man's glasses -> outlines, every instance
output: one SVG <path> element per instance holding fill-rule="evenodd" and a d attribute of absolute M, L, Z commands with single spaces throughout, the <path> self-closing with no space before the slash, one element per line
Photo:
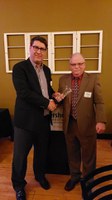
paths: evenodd
<path fill-rule="evenodd" d="M 82 63 L 71 63 L 69 64 L 73 67 L 79 66 L 79 67 L 83 65 L 85 62 L 80 62 Z"/>
<path fill-rule="evenodd" d="M 42 53 L 44 53 L 46 50 L 46 48 L 42 48 L 37 46 L 32 46 L 34 51 L 36 52 L 39 51 Z"/>

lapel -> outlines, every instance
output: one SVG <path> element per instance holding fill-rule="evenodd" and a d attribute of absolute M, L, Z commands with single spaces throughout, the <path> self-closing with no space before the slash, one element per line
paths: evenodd
<path fill-rule="evenodd" d="M 37 75 L 33 66 L 31 62 L 30 61 L 29 57 L 27 60 L 28 66 L 27 70 L 29 70 L 30 74 L 30 76 L 31 74 L 36 81 L 38 80 L 38 79 Z"/>
<path fill-rule="evenodd" d="M 85 89 L 88 84 L 88 79 L 89 81 L 88 77 L 88 74 L 84 72 L 81 82 L 80 89 L 79 88 L 79 93 L 77 103 L 79 102 L 79 101 L 82 96 L 83 94 L 84 96 L 84 93 Z"/>

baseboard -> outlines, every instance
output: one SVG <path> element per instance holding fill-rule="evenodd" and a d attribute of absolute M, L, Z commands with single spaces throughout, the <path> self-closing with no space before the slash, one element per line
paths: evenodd
<path fill-rule="evenodd" d="M 112 140 L 112 133 L 105 133 L 101 134 L 97 134 L 97 139 L 108 139 Z"/>
<path fill-rule="evenodd" d="M 97 139 L 108 139 L 112 140 L 112 133 L 108 132 L 110 133 L 97 134 Z M 62 137 L 63 138 L 64 136 L 64 135 L 63 131 L 51 131 L 51 136 L 52 134 L 55 138 L 56 136 L 56 140 L 59 136 L 59 138 Z M 62 139 L 62 140 L 63 140 L 63 139 Z"/>

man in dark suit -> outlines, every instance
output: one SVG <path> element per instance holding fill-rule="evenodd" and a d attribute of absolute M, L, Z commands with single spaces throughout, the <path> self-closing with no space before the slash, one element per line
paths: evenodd
<path fill-rule="evenodd" d="M 30 56 L 28 59 L 18 63 L 14 66 L 13 71 L 13 82 L 17 97 L 16 98 L 14 117 L 14 131 L 15 129 L 14 136 L 14 152 L 12 166 L 12 181 L 13 187 L 16 192 L 16 196 L 17 200 L 25 200 L 26 198 L 25 192 L 24 188 L 26 184 L 25 178 L 27 166 L 27 156 L 33 144 L 34 147 L 34 155 L 33 166 L 35 178 L 40 184 L 44 189 L 49 189 L 50 185 L 48 181 L 45 176 L 45 170 L 48 145 L 50 128 L 50 123 L 51 119 L 50 112 L 56 108 L 56 105 L 52 99 L 52 95 L 55 93 L 51 86 L 51 73 L 49 68 L 45 65 L 43 63 L 47 49 L 47 42 L 45 38 L 38 36 L 31 39 L 30 48 Z"/>
<path fill-rule="evenodd" d="M 81 174 L 84 176 L 91 171 L 96 168 L 96 133 L 101 133 L 105 131 L 105 127 L 106 119 L 104 108 L 104 104 L 101 91 L 101 87 L 98 74 L 84 72 L 86 66 L 84 57 L 80 53 L 76 53 L 71 56 L 69 65 L 70 65 L 71 74 L 65 75 L 60 78 L 59 85 L 59 92 L 63 93 L 65 86 L 72 89 L 72 92 L 67 95 L 63 100 L 63 114 L 64 116 L 63 125 L 65 136 L 67 147 L 69 165 L 71 178 L 68 181 L 65 186 L 65 190 L 69 191 L 73 189 L 80 180 Z M 60 102 L 60 96 L 56 99 Z M 81 165 L 82 167 L 82 173 L 81 170 Z"/>

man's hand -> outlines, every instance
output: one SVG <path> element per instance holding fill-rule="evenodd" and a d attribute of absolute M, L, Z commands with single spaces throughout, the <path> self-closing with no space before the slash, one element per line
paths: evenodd
<path fill-rule="evenodd" d="M 51 99 L 49 102 L 48 106 L 48 110 L 53 111 L 55 110 L 57 106 L 54 101 L 54 100 Z"/>
<path fill-rule="evenodd" d="M 102 123 L 100 122 L 96 124 L 96 132 L 99 133 L 104 133 L 104 132 L 106 128 L 105 123 Z"/>

